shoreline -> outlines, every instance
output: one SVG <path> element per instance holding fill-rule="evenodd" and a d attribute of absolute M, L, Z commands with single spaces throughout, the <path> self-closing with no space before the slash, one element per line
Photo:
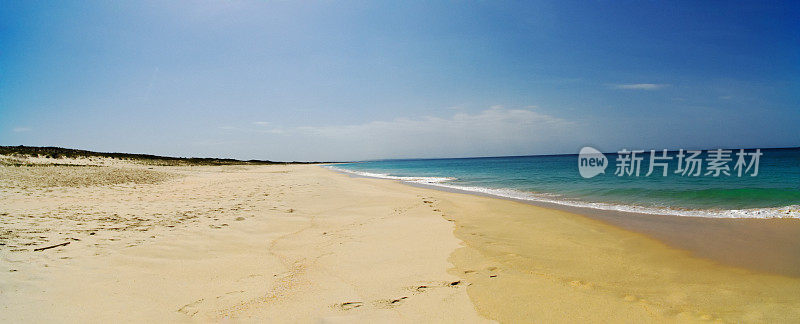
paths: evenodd
<path fill-rule="evenodd" d="M 619 228 L 643 234 L 675 248 L 687 251 L 695 256 L 728 265 L 758 271 L 800 278 L 800 219 L 792 218 L 722 218 L 653 214 L 573 206 L 555 203 L 515 198 L 435 185 L 367 176 L 331 168 L 331 170 L 348 176 L 395 181 L 409 186 L 518 202 L 535 206 L 563 211 L 594 219 Z"/>
<path fill-rule="evenodd" d="M 451 184 L 447 182 L 458 179 L 450 177 L 426 176 L 397 176 L 338 168 L 328 164 L 321 165 L 335 171 L 358 177 L 393 180 L 401 181 L 408 184 L 448 191 L 463 192 L 478 195 L 531 203 L 536 205 L 565 210 L 573 208 L 577 210 L 590 210 L 663 216 L 695 217 L 703 218 L 738 219 L 800 219 L 800 205 L 795 204 L 776 207 L 767 207 L 736 209 L 704 209 L 653 207 L 642 206 L 633 204 L 594 202 L 589 202 L 565 199 L 559 199 L 543 197 L 539 194 L 508 188 L 473 187 L 469 186 Z"/>

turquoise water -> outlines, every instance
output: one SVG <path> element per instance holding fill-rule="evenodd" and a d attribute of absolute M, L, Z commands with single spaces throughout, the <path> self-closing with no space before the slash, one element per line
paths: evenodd
<path fill-rule="evenodd" d="M 395 179 L 403 181 L 464 190 L 511 198 L 558 203 L 565 205 L 661 214 L 713 217 L 789 217 L 800 218 L 800 149 L 763 149 L 757 176 L 751 177 L 752 171 L 738 178 L 735 171 L 731 176 L 714 177 L 710 176 L 689 177 L 673 173 L 677 168 L 676 152 L 670 152 L 669 173 L 665 178 L 657 167 L 652 175 L 645 177 L 649 167 L 649 152 L 645 153 L 639 177 L 615 175 L 617 154 L 606 154 L 609 165 L 605 173 L 589 179 L 582 178 L 578 171 L 578 155 L 436 159 L 388 160 L 332 165 L 331 168 L 366 176 Z M 731 170 L 737 160 L 735 154 L 729 165 Z M 708 158 L 706 150 L 700 157 Z M 707 165 L 704 161 L 703 174 Z"/>

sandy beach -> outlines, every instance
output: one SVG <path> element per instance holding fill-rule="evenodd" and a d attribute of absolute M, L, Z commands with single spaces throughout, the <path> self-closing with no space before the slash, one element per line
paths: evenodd
<path fill-rule="evenodd" d="M 739 268 L 700 258 L 645 235 L 575 214 L 511 201 L 408 186 L 394 181 L 351 177 L 314 165 L 229 166 L 160 166 L 99 160 L 74 162 L 83 166 L 0 166 L 0 320 L 4 322 L 83 322 L 218 321 L 228 319 L 249 322 L 547 322 L 700 322 L 790 322 L 800 320 L 800 278 Z M 63 242 L 69 244 L 37 251 Z"/>
<path fill-rule="evenodd" d="M 0 323 L 800 323 L 800 27 L 800 1 L 144 1 L 0 1 Z"/>

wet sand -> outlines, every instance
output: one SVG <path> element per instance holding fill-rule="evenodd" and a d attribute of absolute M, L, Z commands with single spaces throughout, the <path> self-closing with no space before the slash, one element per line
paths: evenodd
<path fill-rule="evenodd" d="M 752 270 L 796 277 L 800 277 L 800 219 L 721 219 L 641 214 L 634 213 L 564 208 L 566 210 L 608 223 L 621 228 L 645 234 L 661 241 L 670 246 L 689 251 L 693 255 L 725 264 Z"/>
<path fill-rule="evenodd" d="M 417 187 L 503 199 L 577 214 L 621 228 L 650 236 L 672 247 L 684 250 L 695 256 L 723 264 L 751 270 L 795 277 L 800 277 L 800 219 L 759 219 L 690 217 L 669 215 L 659 215 L 568 206 L 552 203 L 513 199 L 442 187 L 419 184 L 410 184 Z"/>
<path fill-rule="evenodd" d="M 795 322 L 800 319 L 800 279 L 724 265 L 669 246 L 646 235 L 612 226 L 604 222 L 568 212 L 486 197 L 471 199 L 447 198 L 443 196 L 438 206 L 457 224 L 456 235 L 467 245 L 453 253 L 451 260 L 466 281 L 473 283 L 467 291 L 481 314 L 501 322 L 528 322 L 532 320 L 544 322 L 693 322 L 715 320 L 726 322 Z M 447 213 L 451 210 L 461 211 L 457 213 Z"/>

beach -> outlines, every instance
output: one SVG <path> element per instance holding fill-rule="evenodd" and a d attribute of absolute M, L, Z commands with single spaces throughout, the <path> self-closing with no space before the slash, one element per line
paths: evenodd
<path fill-rule="evenodd" d="M 99 159 L 74 162 L 82 166 L 0 166 L 0 244 L 0 322 L 72 322 L 219 321 L 228 319 L 249 322 L 549 322 L 701 322 L 788 322 L 800 320 L 800 279 L 794 276 L 729 265 L 704 258 L 627 227 L 577 214 L 508 200 L 409 186 L 392 180 L 351 177 L 316 165 L 162 166 Z"/>
<path fill-rule="evenodd" d="M 66 1 L 3 1 L 0 9 L 0 323 L 800 323 L 800 82 L 799 1 L 473 1 Z"/>

